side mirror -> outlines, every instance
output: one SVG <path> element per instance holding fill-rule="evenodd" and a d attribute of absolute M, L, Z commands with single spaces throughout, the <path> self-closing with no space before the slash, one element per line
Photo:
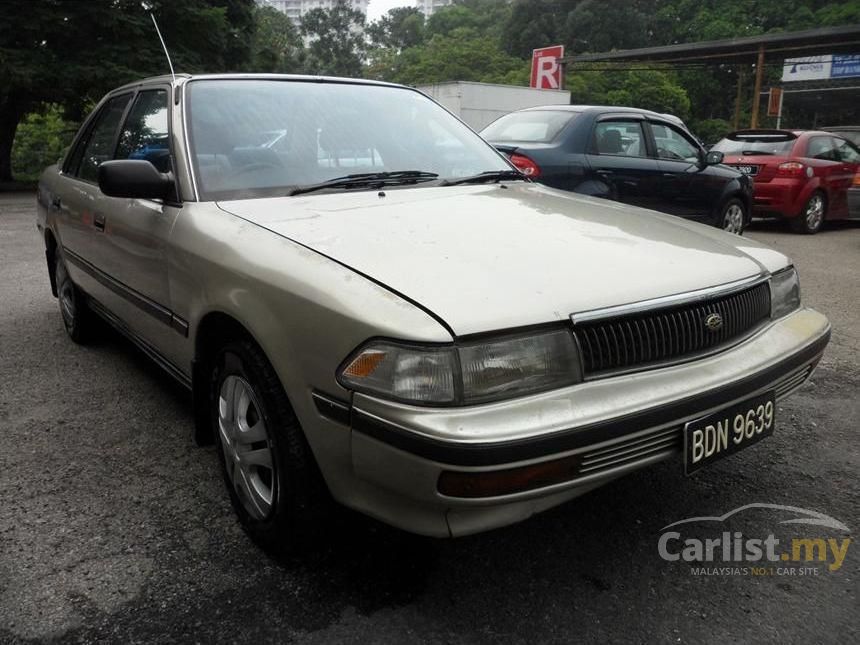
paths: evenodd
<path fill-rule="evenodd" d="M 98 182 L 100 190 L 106 195 L 113 197 L 155 199 L 166 199 L 173 189 L 173 180 L 170 174 L 160 173 L 150 161 L 126 159 L 106 161 L 98 166 Z"/>
<path fill-rule="evenodd" d="M 705 157 L 705 161 L 706 165 L 715 165 L 723 163 L 724 155 L 721 151 L 717 151 L 711 150 L 706 153 Z"/>

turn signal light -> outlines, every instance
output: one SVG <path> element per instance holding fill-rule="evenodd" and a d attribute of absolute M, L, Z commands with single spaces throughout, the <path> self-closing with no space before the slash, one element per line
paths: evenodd
<path fill-rule="evenodd" d="M 510 156 L 510 160 L 516 168 L 517 167 L 526 177 L 535 178 L 541 175 L 540 167 L 530 158 L 524 155 L 514 153 Z"/>
<path fill-rule="evenodd" d="M 860 172 L 858 172 L 858 173 L 854 175 L 853 182 L 853 186 L 860 186 Z"/>
<path fill-rule="evenodd" d="M 490 471 L 444 471 L 440 474 L 437 485 L 438 491 L 443 495 L 459 498 L 487 498 L 511 494 L 545 487 L 574 479 L 579 472 L 580 456 L 574 455 L 560 459 L 521 467 Z"/>
<path fill-rule="evenodd" d="M 802 163 L 791 161 L 779 164 L 777 168 L 777 174 L 783 176 L 803 176 L 806 167 Z"/>

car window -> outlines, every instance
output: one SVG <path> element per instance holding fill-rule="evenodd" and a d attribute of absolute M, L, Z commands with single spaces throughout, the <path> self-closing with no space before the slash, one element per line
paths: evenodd
<path fill-rule="evenodd" d="M 679 130 L 670 125 L 648 122 L 654 137 L 658 158 L 662 159 L 695 163 L 699 161 L 699 148 L 694 144 Z"/>
<path fill-rule="evenodd" d="M 574 119 L 579 113 L 575 112 L 558 110 L 529 110 L 509 114 L 501 117 L 481 131 L 481 135 L 487 140 L 493 142 L 502 142 L 511 141 L 541 143 L 546 143 L 554 140 L 564 127 Z"/>
<path fill-rule="evenodd" d="M 283 80 L 200 79 L 188 83 L 189 134 L 194 171 L 204 199 L 248 198 L 288 194 L 296 187 L 312 185 L 350 174 L 407 171 L 423 171 L 437 174 L 442 179 L 509 170 L 509 166 L 493 148 L 443 108 L 420 93 L 406 88 L 354 83 L 313 83 Z"/>
<path fill-rule="evenodd" d="M 785 156 L 790 154 L 796 140 L 795 136 L 790 134 L 744 133 L 740 132 L 721 140 L 710 149 L 722 152 L 726 155 L 748 156 L 763 155 L 769 156 L 774 155 Z"/>
<path fill-rule="evenodd" d="M 593 143 L 593 149 L 599 154 L 615 155 L 635 157 L 647 157 L 647 152 L 642 127 L 638 121 L 609 120 L 599 122 L 595 128 Z"/>
<path fill-rule="evenodd" d="M 161 172 L 169 172 L 172 168 L 169 148 L 168 127 L 168 99 L 166 90 L 148 90 L 139 93 L 121 130 L 115 159 L 136 159 L 149 161 Z"/>
<path fill-rule="evenodd" d="M 70 167 L 72 173 L 85 181 L 98 182 L 98 166 L 103 162 L 112 158 L 116 139 L 116 135 L 122 116 L 131 97 L 130 93 L 109 99 L 97 116 L 86 143 L 82 148 L 80 158 L 73 161 Z"/>
<path fill-rule="evenodd" d="M 852 163 L 856 163 L 860 162 L 860 152 L 854 144 L 847 140 L 835 138 L 838 159 L 844 162 Z"/>
<path fill-rule="evenodd" d="M 816 136 L 809 139 L 807 151 L 807 157 L 824 160 L 836 161 L 840 160 L 838 154 L 834 140 L 828 136 Z"/>

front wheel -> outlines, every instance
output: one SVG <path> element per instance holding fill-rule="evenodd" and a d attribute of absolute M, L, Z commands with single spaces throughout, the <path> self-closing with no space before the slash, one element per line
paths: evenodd
<path fill-rule="evenodd" d="M 731 198 L 723 206 L 718 222 L 718 226 L 727 232 L 739 235 L 742 235 L 746 224 L 746 210 L 743 203 L 738 198 Z"/>
<path fill-rule="evenodd" d="M 305 544 L 318 526 L 324 499 L 320 477 L 301 429 L 274 369 L 257 345 L 247 339 L 226 344 L 217 355 L 212 372 L 210 395 L 210 408 L 226 485 L 234 508 L 244 529 L 262 547 L 271 551 L 284 551 Z"/>
<path fill-rule="evenodd" d="M 792 227 L 795 232 L 805 234 L 815 234 L 820 230 L 826 215 L 826 202 L 822 192 L 815 192 L 809 199 L 803 208 L 799 216 L 792 220 Z"/>

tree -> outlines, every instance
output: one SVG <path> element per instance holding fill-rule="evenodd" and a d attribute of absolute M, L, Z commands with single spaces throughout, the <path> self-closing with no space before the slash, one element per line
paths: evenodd
<path fill-rule="evenodd" d="M 458 29 L 447 35 L 437 35 L 422 46 L 406 49 L 394 60 L 385 78 L 397 82 L 414 85 L 455 80 L 525 84 L 528 78 L 528 63 L 518 58 L 510 56 L 501 51 L 493 39 L 480 36 L 470 29 Z"/>
<path fill-rule="evenodd" d="M 617 70 L 607 71 L 591 69 L 587 71 L 578 71 L 574 69 L 566 76 L 566 87 L 570 90 L 573 103 L 638 107 L 662 113 L 670 113 L 686 120 L 690 115 L 690 100 L 684 88 L 677 83 L 672 73 L 661 71 Z"/>
<path fill-rule="evenodd" d="M 617 49 L 627 49 L 647 46 L 650 41 L 650 14 L 655 3 L 651 0 L 628 0 L 624 2 L 601 0 L 582 0 L 567 10 L 562 38 L 568 52 L 599 52 Z"/>
<path fill-rule="evenodd" d="M 426 26 L 427 38 L 437 35 L 450 35 L 454 30 L 465 28 L 471 29 L 481 36 L 499 42 L 503 27 L 507 22 L 511 13 L 511 7 L 509 3 L 503 0 L 456 0 L 453 5 L 439 8 L 427 19 Z"/>
<path fill-rule="evenodd" d="M 390 10 L 378 20 L 370 24 L 367 29 L 367 34 L 371 42 L 375 47 L 392 49 L 398 52 L 404 49 L 420 45 L 424 42 L 424 34 L 425 18 L 423 13 L 415 7 L 399 7 Z"/>
<path fill-rule="evenodd" d="M 112 87 L 144 76 L 167 72 L 167 64 L 149 17 L 138 0 L 90 0 L 86 2 L 64 2 L 60 0 L 31 0 L 27 5 L 26 19 L 22 19 L 20 3 L 0 2 L 0 116 L 0 181 L 12 180 L 10 155 L 17 127 L 24 115 L 45 103 L 61 104 L 70 118 L 79 120 L 84 105 L 95 100 Z M 250 54 L 253 0 L 189 0 L 182 2 L 151 0 L 149 4 L 158 19 L 177 71 L 220 71 L 243 68 Z"/>
<path fill-rule="evenodd" d="M 362 77 L 362 67 L 366 51 L 366 42 L 363 34 L 365 22 L 364 14 L 351 8 L 344 0 L 339 0 L 330 10 L 315 8 L 302 16 L 301 33 L 309 42 L 307 49 L 308 57 L 306 66 L 309 73 L 349 77 Z"/>
<path fill-rule="evenodd" d="M 285 73 L 299 73 L 303 71 L 305 52 L 299 31 L 291 20 L 283 13 L 266 4 L 256 7 L 254 14 L 255 29 L 251 47 L 251 59 L 250 70 L 256 72 Z"/>

